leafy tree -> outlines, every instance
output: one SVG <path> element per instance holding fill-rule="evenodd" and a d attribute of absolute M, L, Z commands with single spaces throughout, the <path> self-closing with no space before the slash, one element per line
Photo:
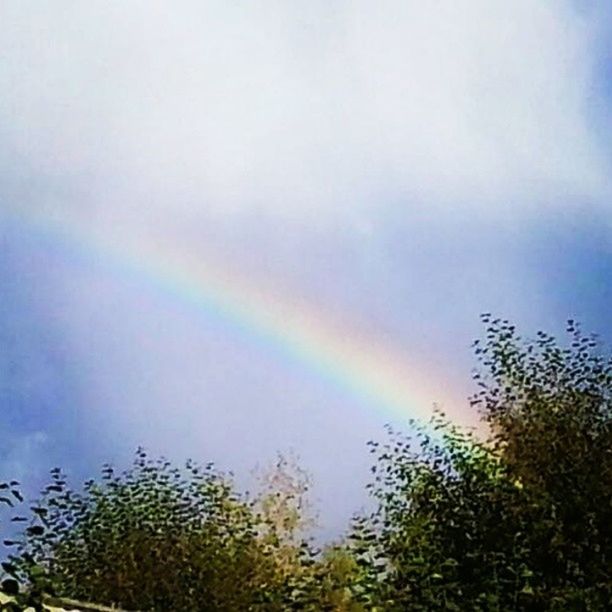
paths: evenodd
<path fill-rule="evenodd" d="M 529 520 L 528 537 L 531 563 L 534 574 L 534 600 L 538 606 L 548 605 L 562 609 L 608 609 L 612 600 L 612 359 L 602 353 L 595 336 L 584 335 L 576 323 L 568 321 L 568 346 L 560 346 L 551 335 L 539 332 L 535 341 L 523 342 L 510 323 L 486 316 L 487 334 L 485 343 L 475 345 L 486 375 L 477 377 L 481 390 L 474 398 L 491 430 L 491 448 L 501 457 L 510 478 L 520 484 L 523 498 L 530 503 L 522 512 Z"/>
<path fill-rule="evenodd" d="M 268 605 L 279 588 L 275 563 L 258 538 L 254 515 L 249 504 L 235 493 L 230 480 L 209 465 L 203 468 L 189 461 L 182 471 L 164 460 L 152 461 L 140 450 L 132 468 L 120 475 L 106 465 L 100 482 L 89 481 L 82 492 L 72 492 L 60 470 L 52 470 L 52 480 L 39 503 L 32 508 L 34 519 L 26 529 L 11 562 L 27 581 L 43 574 L 48 581 L 49 590 L 59 595 L 132 609 L 155 610 L 225 610 L 272 609 Z"/>
<path fill-rule="evenodd" d="M 524 567 L 523 550 L 514 536 L 521 531 L 510 511 L 517 495 L 517 489 L 505 475 L 502 467 L 474 434 L 457 431 L 440 416 L 431 422 L 438 435 L 431 435 L 426 428 L 415 425 L 415 437 L 405 437 L 392 431 L 386 444 L 371 443 L 372 452 L 376 454 L 375 480 L 370 490 L 378 502 L 378 510 L 369 520 L 357 523 L 353 535 L 353 546 L 362 564 L 368 569 L 365 595 L 374 590 L 373 601 L 385 610 L 496 610 L 514 609 L 521 597 L 529 590 L 528 573 Z"/>
<path fill-rule="evenodd" d="M 311 507 L 308 496 L 311 485 L 311 479 L 308 473 L 300 466 L 296 457 L 292 455 L 286 456 L 279 453 L 275 462 L 271 465 L 255 472 L 259 487 L 253 505 L 258 518 L 259 534 L 264 544 L 273 550 L 277 559 L 289 572 L 295 571 L 300 559 L 300 552 L 304 547 L 308 533 L 316 523 L 310 513 Z"/>
<path fill-rule="evenodd" d="M 612 362 L 600 354 L 595 337 L 584 337 L 573 321 L 568 325 L 569 346 L 562 347 L 550 336 L 541 332 L 533 342 L 521 339 L 511 324 L 485 315 L 486 338 L 474 344 L 481 369 L 475 376 L 480 389 L 473 399 L 491 433 L 484 442 L 472 431 L 463 431 L 449 424 L 441 413 L 436 415 L 428 427 L 415 426 L 415 434 L 407 437 L 391 432 L 387 444 L 370 444 L 377 459 L 371 491 L 379 505 L 372 517 L 355 521 L 351 546 L 365 572 L 360 583 L 361 597 L 386 610 L 608 610 L 612 600 L 612 422 L 611 418 Z"/>
<path fill-rule="evenodd" d="M 365 609 L 354 596 L 350 588 L 359 570 L 353 555 L 344 546 L 329 546 L 320 551 L 315 550 L 310 544 L 307 537 L 311 529 L 317 524 L 308 495 L 311 487 L 311 476 L 302 468 L 294 455 L 279 454 L 275 462 L 257 473 L 259 489 L 253 505 L 257 514 L 259 534 L 267 552 L 274 558 L 283 586 L 283 595 L 277 602 L 283 610 L 351 612 L 361 612 Z"/>

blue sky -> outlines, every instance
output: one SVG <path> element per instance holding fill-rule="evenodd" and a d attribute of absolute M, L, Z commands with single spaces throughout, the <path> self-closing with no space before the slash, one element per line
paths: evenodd
<path fill-rule="evenodd" d="M 249 483 L 249 469 L 293 448 L 314 476 L 324 532 L 336 534 L 363 502 L 368 463 L 365 440 L 380 436 L 389 415 L 332 385 L 300 363 L 269 350 L 227 321 L 198 313 L 139 277 L 53 239 L 14 216 L 44 220 L 67 218 L 86 235 L 122 244 L 163 240 L 182 252 L 214 260 L 346 323 L 347 329 L 363 329 L 419 363 L 459 403 L 471 392 L 469 342 L 479 334 L 478 314 L 488 310 L 513 319 L 529 334 L 540 328 L 558 332 L 571 316 L 612 343 L 608 313 L 612 286 L 610 139 L 612 14 L 606 2 L 452 1 L 435 3 L 386 1 L 284 2 L 65 2 L 49 4 L 19 0 L 0 6 L 0 299 L 2 472 L 38 483 L 46 469 L 59 463 L 80 478 L 108 459 L 124 463 L 137 444 L 178 459 L 188 456 L 234 468 L 242 483 Z"/>

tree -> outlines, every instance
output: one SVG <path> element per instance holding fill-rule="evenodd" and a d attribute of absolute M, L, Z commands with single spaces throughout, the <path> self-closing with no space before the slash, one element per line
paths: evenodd
<path fill-rule="evenodd" d="M 486 374 L 479 377 L 480 391 L 474 398 L 491 430 L 491 448 L 502 458 L 510 478 L 521 484 L 524 498 L 531 501 L 529 538 L 534 576 L 534 601 L 579 609 L 607 609 L 612 599 L 612 358 L 603 354 L 595 336 L 584 335 L 576 322 L 568 321 L 568 345 L 562 348 L 550 334 L 539 332 L 535 341 L 523 342 L 510 323 L 486 316 L 487 334 L 485 344 L 476 343 L 476 350 Z"/>
<path fill-rule="evenodd" d="M 253 507 L 259 519 L 261 536 L 263 540 L 275 548 L 287 549 L 288 558 L 295 556 L 293 552 L 301 547 L 309 531 L 315 524 L 315 520 L 310 514 L 311 506 L 308 495 L 312 483 L 310 475 L 302 468 L 294 455 L 285 456 L 279 452 L 274 463 L 262 469 L 255 470 L 255 474 L 258 485 L 258 490 L 254 500 Z"/>
<path fill-rule="evenodd" d="M 490 431 L 489 439 L 481 441 L 473 431 L 462 431 L 448 423 L 442 414 L 437 414 L 427 428 L 416 426 L 414 434 L 407 437 L 391 431 L 387 444 L 370 444 L 376 460 L 371 491 L 378 503 L 377 511 L 368 519 L 356 520 L 351 545 L 365 571 L 364 594 L 386 610 L 609 610 L 612 594 L 612 401 L 612 361 L 601 355 L 595 338 L 583 336 L 573 321 L 568 326 L 569 346 L 563 348 L 550 336 L 540 332 L 535 341 L 523 341 L 508 322 L 485 316 L 486 338 L 474 344 L 481 369 L 475 376 L 480 389 L 473 399 Z"/>
<path fill-rule="evenodd" d="M 52 470 L 52 480 L 39 503 L 32 508 L 33 520 L 26 529 L 11 562 L 28 582 L 43 574 L 47 578 L 49 590 L 60 596 L 142 610 L 214 610 L 269 609 L 267 602 L 278 587 L 275 563 L 258 538 L 254 514 L 248 502 L 236 494 L 229 479 L 209 465 L 203 468 L 191 462 L 182 469 L 173 468 L 168 461 L 150 459 L 140 450 L 132 468 L 119 475 L 107 465 L 99 482 L 89 481 L 81 492 L 70 490 L 60 470 Z"/>

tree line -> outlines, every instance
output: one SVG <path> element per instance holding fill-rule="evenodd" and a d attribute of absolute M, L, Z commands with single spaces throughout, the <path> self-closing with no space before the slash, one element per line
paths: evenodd
<path fill-rule="evenodd" d="M 1 500 L 16 507 L 12 522 L 22 526 L 19 536 L 4 541 L 12 552 L 3 563 L 3 590 L 13 596 L 13 610 L 29 605 L 41 610 L 43 593 L 136 610 L 175 611 L 364 611 L 441 610 L 510 611 L 596 611 L 612 609 L 612 362 L 595 337 L 583 334 L 579 326 L 570 320 L 565 343 L 541 331 L 534 339 L 523 339 L 510 322 L 483 315 L 484 337 L 474 343 L 477 391 L 470 401 L 480 413 L 487 436 L 453 425 L 438 411 L 427 425 L 412 423 L 405 433 L 389 429 L 383 441 L 369 443 L 373 477 L 368 489 L 375 503 L 373 512 L 354 516 L 342 540 L 318 549 L 308 537 L 308 476 L 292 461 L 282 457 L 262 477 L 261 493 L 253 497 L 238 492 L 229 474 L 190 461 L 179 467 L 138 450 L 131 468 L 121 473 L 106 464 L 98 478 L 72 489 L 61 470 L 55 468 L 40 498 L 24 510 L 17 482 L 0 484 Z"/>

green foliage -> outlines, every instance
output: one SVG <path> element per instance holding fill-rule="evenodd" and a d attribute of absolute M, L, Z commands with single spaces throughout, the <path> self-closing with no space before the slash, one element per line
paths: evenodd
<path fill-rule="evenodd" d="M 106 466 L 100 482 L 89 481 L 82 492 L 71 491 L 59 469 L 52 471 L 52 480 L 43 497 L 32 509 L 34 520 L 26 529 L 12 561 L 25 579 L 30 581 L 43 574 L 48 582 L 47 591 L 83 600 L 116 605 L 129 609 L 160 610 L 226 610 L 255 609 L 278 590 L 274 561 L 258 540 L 254 516 L 249 505 L 235 494 L 229 480 L 210 465 L 202 468 L 190 462 L 180 471 L 165 461 L 152 461 L 140 450 L 131 469 L 118 476 L 110 466 Z"/>
<path fill-rule="evenodd" d="M 21 612 L 27 610 L 38 612 L 43 610 L 43 594 L 45 585 L 36 579 L 32 580 L 25 590 L 20 579 L 18 567 L 8 560 L 1 562 L 3 577 L 0 583 L 0 611 L 13 612 Z M 5 508 L 13 509 L 16 505 L 21 504 L 24 500 L 19 488 L 19 482 L 12 480 L 8 482 L 0 482 L 0 501 Z M 10 522 L 19 523 L 26 520 L 23 516 L 13 516 Z M 10 539 L 4 539 L 4 546 L 11 546 L 17 543 Z"/>
<path fill-rule="evenodd" d="M 309 546 L 303 534 L 312 522 L 306 511 L 310 479 L 294 460 L 280 456 L 272 467 L 260 473 L 261 491 L 252 499 L 236 494 L 230 479 L 210 465 L 202 468 L 191 462 L 180 470 L 163 460 L 153 461 L 139 450 L 132 468 L 118 475 L 111 466 L 104 466 L 100 480 L 87 482 L 82 491 L 72 491 L 60 469 L 51 470 L 51 481 L 35 504 L 21 537 L 9 543 L 16 549 L 5 566 L 19 583 L 26 585 L 28 593 L 48 594 L 139 610 L 331 610 L 360 612 L 347 586 L 353 565 L 350 554 L 340 549 L 320 555 Z"/>
<path fill-rule="evenodd" d="M 288 572 L 295 571 L 295 566 L 299 559 L 305 533 L 314 526 L 315 521 L 309 514 L 309 504 L 308 495 L 311 484 L 310 475 L 300 467 L 296 457 L 279 454 L 275 463 L 265 469 L 256 471 L 259 489 L 253 503 L 253 508 L 256 512 L 260 538 L 268 548 L 274 550 L 277 560 L 286 566 Z"/>
<path fill-rule="evenodd" d="M 528 537 L 534 576 L 534 599 L 542 609 L 545 604 L 558 609 L 607 609 L 612 596 L 612 360 L 601 353 L 595 337 L 585 336 L 573 321 L 568 322 L 568 346 L 562 347 L 550 335 L 540 332 L 534 342 L 523 342 L 508 322 L 485 317 L 487 336 L 485 344 L 476 346 L 477 353 L 488 374 L 478 379 L 481 388 L 474 400 L 491 430 L 491 447 L 502 457 L 510 478 L 521 483 L 525 505 L 520 511 L 529 519 Z"/>
<path fill-rule="evenodd" d="M 473 344 L 481 368 L 475 375 L 478 391 L 471 401 L 480 411 L 485 432 L 459 429 L 438 411 L 427 426 L 413 422 L 408 436 L 390 429 L 385 443 L 369 443 L 375 461 L 369 490 L 377 505 L 372 515 L 355 517 L 347 541 L 315 552 L 304 535 L 312 524 L 307 497 L 311 481 L 294 459 L 280 458 L 260 475 L 260 491 L 252 500 L 235 492 L 231 479 L 209 465 L 203 468 L 189 462 L 180 470 L 163 461 L 152 461 L 140 450 L 131 469 L 119 475 L 107 465 L 99 481 L 89 481 L 81 491 L 72 491 L 57 468 L 40 501 L 34 505 L 11 558 L 4 564 L 4 591 L 18 592 L 19 603 L 40 602 L 43 592 L 142 610 L 287 610 L 352 612 L 377 611 L 597 611 L 612 610 L 612 361 L 602 355 L 594 338 L 586 336 L 570 321 L 567 347 L 542 332 L 532 341 L 522 339 L 508 322 L 485 316 L 486 338 Z M 22 499 L 14 482 L 0 486 L 0 500 L 7 506 Z"/>
<path fill-rule="evenodd" d="M 377 459 L 372 493 L 378 502 L 378 510 L 369 521 L 356 525 L 352 542 L 365 565 L 370 567 L 370 582 L 377 602 L 386 610 L 403 610 L 408 606 L 415 610 L 500 610 L 513 609 L 529 585 L 521 539 L 520 520 L 511 513 L 521 491 L 504 474 L 503 468 L 490 451 L 471 434 L 457 431 L 439 416 L 432 422 L 439 435 L 430 435 L 426 429 L 415 425 L 416 435 L 410 439 L 391 431 L 388 443 L 381 445 L 372 443 L 371 448 Z"/>
<path fill-rule="evenodd" d="M 370 444 L 376 460 L 371 491 L 379 505 L 376 514 L 356 522 L 352 535 L 352 547 L 366 571 L 368 597 L 386 610 L 608 610 L 612 599 L 612 483 L 611 422 L 612 364 L 599 354 L 595 340 L 587 337 L 570 321 L 568 348 L 561 348 L 550 336 L 540 333 L 535 341 L 523 341 L 507 321 L 493 320 L 485 314 L 486 340 L 474 346 L 483 371 L 475 375 L 480 390 L 473 399 L 490 431 L 489 439 L 483 443 L 474 432 L 457 430 L 438 413 L 427 428 L 414 425 L 415 434 L 407 438 L 392 431 L 386 445 Z"/>

